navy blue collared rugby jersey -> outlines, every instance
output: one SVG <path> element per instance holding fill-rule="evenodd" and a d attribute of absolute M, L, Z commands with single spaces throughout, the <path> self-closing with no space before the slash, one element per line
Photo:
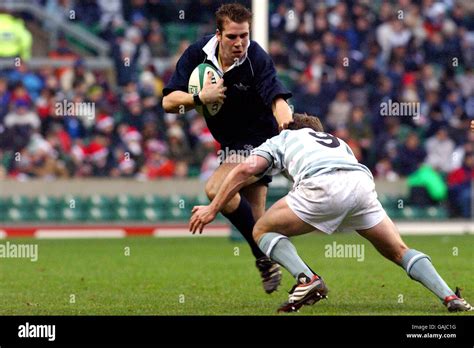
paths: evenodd
<path fill-rule="evenodd" d="M 173 75 L 163 91 L 163 95 L 165 96 L 176 90 L 188 92 L 188 81 L 193 70 L 201 63 L 211 64 L 220 72 L 224 79 L 224 86 L 227 87 L 225 100 L 219 112 L 215 115 L 206 119 L 207 124 L 214 138 L 224 146 L 231 148 L 240 148 L 245 145 L 257 146 L 267 139 L 278 134 L 278 127 L 272 112 L 272 102 L 278 96 L 287 99 L 291 97 L 291 93 L 277 80 L 273 62 L 268 54 L 255 42 L 250 40 L 247 54 L 237 63 L 224 73 L 219 65 L 216 55 L 216 50 L 218 46 L 216 35 L 209 35 L 188 47 L 179 60 Z"/>

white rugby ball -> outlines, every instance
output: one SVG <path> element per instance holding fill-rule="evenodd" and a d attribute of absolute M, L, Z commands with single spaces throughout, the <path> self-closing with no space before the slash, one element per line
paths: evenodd
<path fill-rule="evenodd" d="M 197 66 L 193 71 L 190 76 L 188 84 L 188 93 L 194 94 L 195 93 L 199 93 L 204 86 L 204 82 L 208 72 L 211 72 L 211 83 L 216 84 L 221 78 L 219 72 L 212 66 L 208 64 L 202 63 Z M 214 103 L 195 107 L 197 112 L 205 117 L 211 117 L 217 114 L 222 106 L 222 103 Z"/>

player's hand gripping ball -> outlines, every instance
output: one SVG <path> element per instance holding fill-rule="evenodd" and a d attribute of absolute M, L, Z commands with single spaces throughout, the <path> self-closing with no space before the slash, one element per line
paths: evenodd
<path fill-rule="evenodd" d="M 223 84 L 223 80 L 220 76 L 219 72 L 211 65 L 202 63 L 193 70 L 188 83 L 188 92 L 193 94 L 201 92 L 199 97 L 204 105 L 196 105 L 196 111 L 207 118 L 214 116 L 218 113 L 224 102 L 225 95 L 224 93 L 226 89 Z"/>

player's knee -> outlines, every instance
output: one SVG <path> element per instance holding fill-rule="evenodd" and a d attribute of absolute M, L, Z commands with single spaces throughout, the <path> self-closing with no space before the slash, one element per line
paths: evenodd
<path fill-rule="evenodd" d="M 253 237 L 254 241 L 258 243 L 260 239 L 264 233 L 268 232 L 263 223 L 260 222 L 260 219 L 255 225 L 253 231 Z"/>
<path fill-rule="evenodd" d="M 218 186 L 216 185 L 211 181 L 211 180 L 207 182 L 205 188 L 205 192 L 209 200 L 213 200 L 217 194 L 218 190 Z"/>
<path fill-rule="evenodd" d="M 253 230 L 253 231 L 252 235 L 255 242 L 258 243 L 260 239 L 263 234 L 264 233 L 260 230 L 262 229 L 257 228 L 257 225 L 256 225 Z"/>

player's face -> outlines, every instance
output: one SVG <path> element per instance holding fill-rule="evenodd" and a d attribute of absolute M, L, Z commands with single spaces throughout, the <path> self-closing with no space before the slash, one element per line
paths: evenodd
<path fill-rule="evenodd" d="M 245 55 L 249 41 L 249 32 L 250 30 L 248 22 L 240 23 L 236 23 L 229 20 L 225 22 L 224 27 L 222 33 L 217 29 L 217 36 L 223 55 L 226 59 L 233 60 L 242 58 Z"/>

